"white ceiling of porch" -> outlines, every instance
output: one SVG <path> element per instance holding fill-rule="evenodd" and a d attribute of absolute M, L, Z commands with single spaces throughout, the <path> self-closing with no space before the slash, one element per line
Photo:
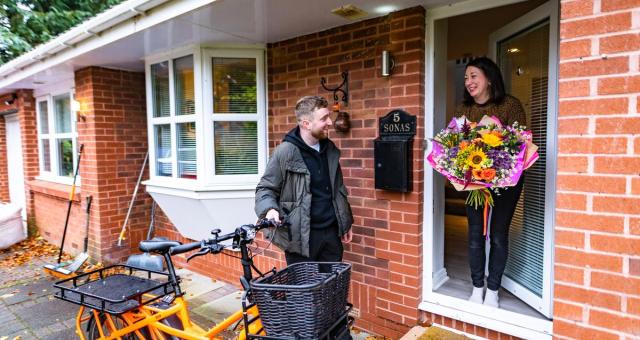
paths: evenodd
<path fill-rule="evenodd" d="M 384 15 L 389 12 L 420 5 L 429 8 L 460 2 L 462 0 L 218 0 L 210 5 L 167 21 L 148 29 L 81 55 L 13 84 L 10 88 L 30 88 L 47 87 L 61 79 L 72 79 L 74 70 L 89 66 L 99 66 L 143 72 L 144 66 L 142 59 L 146 56 L 172 49 L 194 44 L 259 44 L 275 42 L 352 23 L 352 21 L 333 15 L 330 10 L 348 4 L 353 4 L 369 13 L 363 20 Z"/>

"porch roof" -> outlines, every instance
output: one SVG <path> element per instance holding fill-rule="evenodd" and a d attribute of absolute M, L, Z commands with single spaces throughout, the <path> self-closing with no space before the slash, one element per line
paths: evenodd
<path fill-rule="evenodd" d="M 246 44 L 263 45 L 347 24 L 351 21 L 332 14 L 331 10 L 351 3 L 369 13 L 362 20 L 384 15 L 390 12 L 420 5 L 429 8 L 463 1 L 457 0 L 328 0 L 316 1 L 282 0 L 183 0 L 179 1 L 165 0 L 127 0 L 71 29 L 58 37 L 5 64 L 0 67 L 0 94 L 9 92 L 15 89 L 36 89 L 65 80 L 73 79 L 75 70 L 89 66 L 96 66 L 142 72 L 144 68 L 143 57 L 190 45 L 209 44 Z"/>

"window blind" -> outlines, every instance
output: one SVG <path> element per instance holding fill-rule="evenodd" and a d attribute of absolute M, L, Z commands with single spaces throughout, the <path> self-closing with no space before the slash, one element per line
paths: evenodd
<path fill-rule="evenodd" d="M 193 55 L 182 57 L 174 60 L 174 78 L 176 115 L 188 115 L 195 114 L 195 99 L 194 76 L 194 68 Z"/>
<path fill-rule="evenodd" d="M 51 172 L 50 143 L 48 138 L 46 139 L 42 139 L 41 142 L 41 152 L 43 171 L 47 172 Z"/>
<path fill-rule="evenodd" d="M 189 178 L 196 179 L 197 177 L 196 139 L 196 129 L 194 121 L 189 123 L 183 123 L 177 124 L 177 139 L 178 167 L 178 174 L 180 178 Z"/>
<path fill-rule="evenodd" d="M 39 123 L 40 133 L 43 134 L 48 134 L 49 132 L 48 111 L 48 102 L 46 101 L 41 101 L 38 103 L 39 113 Z"/>
<path fill-rule="evenodd" d="M 168 60 L 163 62 L 151 65 L 151 86 L 153 102 L 153 117 L 168 117 L 170 114 L 169 87 L 169 81 Z"/>
<path fill-rule="evenodd" d="M 57 133 L 68 133 L 72 132 L 71 125 L 70 97 L 68 93 L 63 95 L 53 97 L 54 107 L 55 131 Z"/>
<path fill-rule="evenodd" d="M 155 125 L 156 157 L 156 175 L 161 176 L 172 176 L 172 167 L 171 144 L 171 130 L 169 124 L 162 125 Z"/>
<path fill-rule="evenodd" d="M 256 58 L 224 58 L 214 57 L 212 60 L 212 78 L 214 109 L 214 113 L 244 113 L 257 114 L 257 108 Z"/>
<path fill-rule="evenodd" d="M 257 122 L 253 121 L 227 122 L 229 121 L 215 121 L 214 126 L 215 168 L 215 175 L 222 175 L 257 174 L 258 170 Z"/>

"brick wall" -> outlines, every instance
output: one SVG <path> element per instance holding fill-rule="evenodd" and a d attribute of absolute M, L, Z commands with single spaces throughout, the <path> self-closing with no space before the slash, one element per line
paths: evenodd
<path fill-rule="evenodd" d="M 387 16 L 356 23 L 270 45 L 268 54 L 269 76 L 269 143 L 273 148 L 296 123 L 293 111 L 297 99 L 305 95 L 321 95 L 331 100 L 332 96 L 320 87 L 320 77 L 327 77 L 329 86 L 340 84 L 340 72 L 349 70 L 350 105 L 344 109 L 350 114 L 352 129 L 346 134 L 331 132 L 331 138 L 342 151 L 341 164 L 354 214 L 354 241 L 345 247 L 345 259 L 353 264 L 351 300 L 360 311 L 358 326 L 396 339 L 417 322 L 417 305 L 421 298 L 422 247 L 421 241 L 423 161 L 420 142 L 424 135 L 424 45 L 425 25 L 424 10 L 419 7 L 393 13 Z M 378 135 L 378 118 L 397 108 L 418 116 L 418 131 L 414 145 L 413 192 L 404 194 L 374 189 L 373 141 Z M 380 77 L 380 57 L 382 50 L 390 50 L 397 64 L 391 77 Z"/>
<path fill-rule="evenodd" d="M 619 0 L 599 1 L 561 1 L 560 48 L 560 66 L 557 194 L 555 244 L 554 333 L 559 338 L 628 338 L 640 336 L 640 144 L 640 109 L 638 105 L 640 93 L 639 55 L 640 41 L 640 2 Z"/>
<path fill-rule="evenodd" d="M 8 181 L 8 175 L 7 152 L 6 128 L 4 116 L 0 116 L 0 201 L 7 202 L 10 200 L 9 194 Z"/>
<path fill-rule="evenodd" d="M 35 101 L 32 90 L 18 90 L 17 95 L 16 104 L 18 109 L 19 121 L 21 133 L 23 156 L 23 167 L 25 184 L 34 179 L 39 173 L 37 131 Z M 26 195 L 25 195 L 27 215 L 28 220 L 33 221 L 35 208 L 33 193 L 28 185 L 26 185 Z"/>
<path fill-rule="evenodd" d="M 85 118 L 78 118 L 78 145 L 84 144 L 84 152 L 80 166 L 81 184 L 81 198 L 83 208 L 87 195 L 94 196 L 91 211 L 89 253 L 94 261 L 109 262 L 118 262 L 130 253 L 130 245 L 136 246 L 146 232 L 150 209 L 150 197 L 144 193 L 144 187 L 140 189 L 129 220 L 127 238 L 121 247 L 116 247 L 117 241 L 147 148 L 145 96 L 144 74 L 113 70 L 96 67 L 90 67 L 77 71 L 75 76 L 76 98 L 81 104 L 81 113 Z M 74 206 L 75 222 L 84 226 L 84 210 Z M 79 239 L 84 238 L 84 229 L 78 229 Z M 48 201 L 49 206 L 59 206 L 59 203 Z"/>

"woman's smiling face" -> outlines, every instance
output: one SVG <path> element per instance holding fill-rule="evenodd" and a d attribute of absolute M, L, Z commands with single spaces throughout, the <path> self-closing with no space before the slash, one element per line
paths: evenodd
<path fill-rule="evenodd" d="M 490 98 L 490 85 L 489 81 L 482 70 L 474 66 L 468 66 L 465 71 L 465 87 L 468 92 L 473 98 L 475 102 L 479 104 L 483 104 L 487 102 Z"/>

